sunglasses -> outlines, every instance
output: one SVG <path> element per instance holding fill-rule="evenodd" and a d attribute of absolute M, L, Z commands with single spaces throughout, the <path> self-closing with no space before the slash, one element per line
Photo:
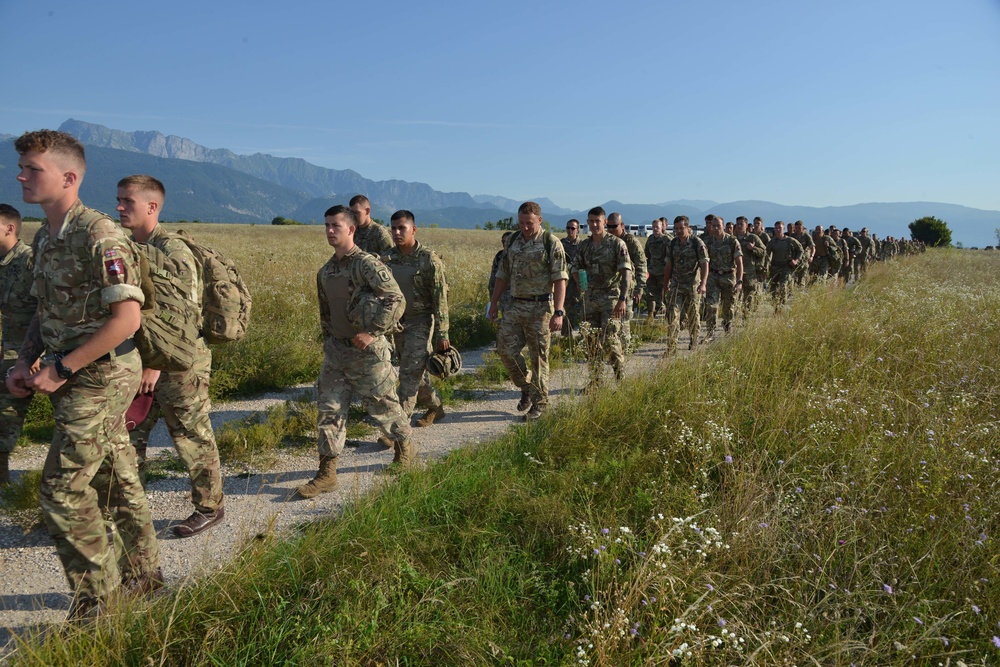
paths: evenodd
<path fill-rule="evenodd" d="M 608 224 L 607 223 L 606 228 L 611 229 L 616 229 L 620 226 L 617 224 Z"/>

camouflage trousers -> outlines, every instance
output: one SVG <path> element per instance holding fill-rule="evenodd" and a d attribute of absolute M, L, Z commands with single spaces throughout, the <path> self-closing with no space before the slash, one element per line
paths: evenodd
<path fill-rule="evenodd" d="M 133 351 L 112 360 L 95 362 L 83 368 L 51 396 L 54 410 L 55 432 L 43 469 L 40 490 L 40 502 L 48 530 L 54 541 L 71 589 L 78 595 L 88 597 L 107 596 L 117 586 L 122 575 L 135 576 L 154 572 L 159 566 L 159 552 L 149 506 L 138 476 L 136 461 L 125 426 L 125 412 L 138 387 L 141 369 L 139 354 Z M 126 572 L 120 572 L 113 546 L 109 544 L 102 509 L 110 514 L 124 543 Z"/>
<path fill-rule="evenodd" d="M 399 362 L 399 381 L 398 396 L 403 412 L 410 418 L 416 408 L 427 409 L 437 408 L 442 405 L 442 401 L 430 381 L 430 376 L 426 369 L 427 360 L 432 352 L 431 338 L 434 327 L 433 315 L 411 317 L 402 321 L 403 331 L 395 334 L 393 338 Z"/>
<path fill-rule="evenodd" d="M 761 283 L 755 276 L 744 273 L 742 286 L 739 295 L 742 316 L 745 321 L 752 312 L 756 310 L 759 300 L 762 287 Z"/>
<path fill-rule="evenodd" d="M 606 291 L 588 290 L 585 295 L 584 304 L 584 321 L 588 323 L 589 332 L 584 340 L 590 381 L 593 385 L 601 382 L 604 363 L 610 364 L 616 377 L 620 379 L 624 375 L 625 349 L 622 333 L 625 320 L 614 317 L 613 312 L 618 302 L 618 291 Z"/>
<path fill-rule="evenodd" d="M 804 257 L 795 268 L 793 273 L 794 279 L 794 284 L 797 286 L 805 286 L 806 278 L 809 272 L 809 261 Z"/>
<path fill-rule="evenodd" d="M 532 404 L 542 406 L 548 403 L 549 352 L 551 337 L 549 326 L 553 311 L 552 301 L 535 302 L 512 299 L 499 324 L 497 339 L 497 352 L 512 382 L 519 388 L 528 390 Z M 526 345 L 528 349 L 529 359 L 525 359 L 522 352 Z"/>
<path fill-rule="evenodd" d="M 384 336 L 379 336 L 364 350 L 360 350 L 342 339 L 328 338 L 324 341 L 324 357 L 317 383 L 318 429 L 318 449 L 320 456 L 337 457 L 343 449 L 346 438 L 346 428 L 352 393 L 358 396 L 366 410 L 375 420 L 385 435 L 395 442 L 401 442 L 410 436 L 409 420 L 400 406 L 397 393 L 398 375 L 391 363 L 390 345 Z"/>
<path fill-rule="evenodd" d="M 814 280 L 825 280 L 830 271 L 831 262 L 828 255 L 822 256 L 815 256 L 810 265 L 810 273 Z"/>
<path fill-rule="evenodd" d="M 838 277 L 845 283 L 849 282 L 854 272 L 855 258 L 850 258 L 841 265 Z"/>
<path fill-rule="evenodd" d="M 679 337 L 681 316 L 683 312 L 691 339 L 692 348 L 697 346 L 700 326 L 700 318 L 699 314 L 700 296 L 697 289 L 697 285 L 679 285 L 675 280 L 671 285 L 666 301 L 668 325 L 667 344 L 667 352 L 676 350 Z"/>
<path fill-rule="evenodd" d="M 663 304 L 663 271 L 657 272 L 651 271 L 644 289 L 643 300 L 646 306 L 648 316 L 655 317 L 659 312 Z"/>
<path fill-rule="evenodd" d="M 710 271 L 707 283 L 707 288 L 704 302 L 706 326 L 706 331 L 710 334 L 715 330 L 721 303 L 721 318 L 724 325 L 728 327 L 733 317 L 733 305 L 735 298 L 736 282 L 735 269 L 732 273 L 722 274 Z"/>
<path fill-rule="evenodd" d="M 578 285 L 572 280 L 567 281 L 566 293 L 564 301 L 564 307 L 565 315 L 563 319 L 562 335 L 567 337 L 571 335 L 573 327 L 578 325 L 582 320 L 581 314 L 582 300 L 581 294 Z"/>
<path fill-rule="evenodd" d="M 791 292 L 794 272 L 794 267 L 773 268 L 769 281 L 769 289 L 776 313 L 786 302 Z"/>
<path fill-rule="evenodd" d="M 192 368 L 186 371 L 162 373 L 155 388 L 153 405 L 146 419 L 139 423 L 129 435 L 135 449 L 144 483 L 144 466 L 150 432 L 162 415 L 180 460 L 188 469 L 192 492 L 192 503 L 197 511 L 212 513 L 223 506 L 223 488 L 220 459 L 210 418 L 211 404 L 209 392 L 212 353 L 203 341 L 199 341 L 200 352 Z"/>
<path fill-rule="evenodd" d="M 26 414 L 34 396 L 23 398 L 16 398 L 9 393 L 4 385 L 0 390 L 0 452 L 13 452 L 21 433 Z M 9 369 L 13 367 L 16 362 L 18 351 L 14 350 L 5 351 L 3 360 L 0 364 L 0 377 L 5 377 Z"/>

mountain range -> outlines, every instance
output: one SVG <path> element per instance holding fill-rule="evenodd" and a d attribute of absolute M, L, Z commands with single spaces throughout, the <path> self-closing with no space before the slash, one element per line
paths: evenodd
<path fill-rule="evenodd" d="M 240 155 L 223 148 L 206 148 L 188 139 L 152 131 L 128 132 L 69 118 L 59 129 L 77 137 L 87 146 L 88 168 L 81 192 L 83 201 L 106 212 L 114 209 L 117 180 L 130 173 L 150 173 L 166 183 L 168 195 L 163 220 L 197 220 L 210 222 L 268 223 L 277 215 L 307 222 L 318 222 L 329 205 L 346 204 L 354 194 L 365 193 L 372 202 L 373 216 L 385 219 L 402 207 L 413 211 L 421 225 L 470 228 L 514 215 L 521 201 L 496 195 L 438 191 L 424 183 L 396 180 L 374 181 L 352 170 L 322 168 L 298 158 L 282 158 L 264 154 Z M 608 211 L 620 211 L 628 223 L 646 223 L 656 217 L 686 215 L 697 225 L 710 212 L 732 221 L 739 215 L 764 217 L 766 222 L 804 220 L 809 226 L 834 224 L 856 228 L 866 226 L 881 236 L 909 237 L 907 223 L 929 214 L 947 221 L 953 232 L 953 241 L 969 246 L 987 246 L 997 242 L 994 230 L 1000 228 L 1000 212 L 935 202 L 867 203 L 832 207 L 791 206 L 765 201 L 720 202 L 684 199 L 652 204 L 625 204 L 614 200 L 601 204 Z M 41 216 L 39 207 L 21 204 L 20 189 L 16 183 L 17 155 L 12 146 L 15 136 L 0 134 L 0 201 L 15 204 L 24 215 Z M 563 208 L 543 196 L 538 198 L 547 221 L 560 226 L 572 217 L 585 220 L 586 212 Z"/>

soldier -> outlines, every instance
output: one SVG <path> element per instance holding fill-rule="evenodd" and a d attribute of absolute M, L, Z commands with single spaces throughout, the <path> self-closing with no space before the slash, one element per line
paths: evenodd
<path fill-rule="evenodd" d="M 591 331 L 586 347 L 590 377 L 588 390 L 600 386 L 605 360 L 611 365 L 617 381 L 624 378 L 624 355 L 620 331 L 628 310 L 628 298 L 631 291 L 631 264 L 624 241 L 606 232 L 607 217 L 603 207 L 594 207 L 588 213 L 587 222 L 590 233 L 590 239 L 582 244 L 571 270 L 575 281 L 579 284 L 581 271 L 586 271 L 588 285 L 584 295 L 584 317 Z"/>
<path fill-rule="evenodd" d="M 502 265 L 506 252 L 506 245 L 509 238 L 513 235 L 513 231 L 507 231 L 502 234 L 501 241 L 502 248 L 496 253 L 494 257 L 488 282 L 488 294 L 492 296 L 496 281 L 496 275 Z M 511 298 L 510 293 L 510 287 L 508 284 L 498 303 L 498 315 L 497 319 L 502 319 L 503 314 L 507 309 L 510 303 Z"/>
<path fill-rule="evenodd" d="M 814 250 L 813 258 L 810 262 L 810 271 L 813 281 L 826 279 L 831 269 L 831 265 L 838 262 L 839 250 L 832 238 L 821 225 L 817 225 L 812 234 Z"/>
<path fill-rule="evenodd" d="M 358 226 L 355 236 L 354 243 L 364 251 L 374 255 L 380 256 L 389 251 L 393 246 L 389 230 L 371 219 L 371 205 L 369 199 L 363 194 L 353 196 L 349 203 L 350 208 L 355 212 L 358 220 Z"/>
<path fill-rule="evenodd" d="M 0 371 L 5 374 L 14 366 L 28 327 L 37 308 L 37 298 L 31 296 L 30 291 L 33 280 L 33 255 L 31 247 L 19 240 L 22 220 L 19 210 L 7 204 L 0 204 L 0 313 L 2 317 L 2 363 Z M 9 483 L 9 455 L 13 451 L 21 432 L 26 414 L 31 402 L 31 397 L 14 397 L 4 388 L 0 395 L 0 485 Z"/>
<path fill-rule="evenodd" d="M 710 339 L 714 334 L 720 302 L 722 310 L 722 325 L 725 332 L 730 332 L 733 312 L 733 305 L 736 289 L 742 288 L 744 268 L 741 246 L 735 237 L 724 233 L 722 218 L 713 215 L 706 219 L 706 226 L 708 233 L 705 243 L 709 259 L 709 275 L 706 288 L 705 304 L 706 314 L 706 339 Z"/>
<path fill-rule="evenodd" d="M 862 262 L 863 247 L 859 239 L 854 236 L 849 228 L 843 228 L 843 240 L 849 252 L 849 260 L 845 264 L 846 274 L 844 278 L 845 283 L 849 281 L 852 277 L 856 281 L 859 275 L 859 266 Z"/>
<path fill-rule="evenodd" d="M 396 329 L 404 307 L 403 296 L 389 269 L 376 257 L 364 252 L 353 242 L 359 219 L 353 209 L 334 205 L 324 215 L 327 241 L 335 253 L 317 273 L 317 287 L 324 352 L 324 357 L 317 383 L 319 469 L 313 480 L 297 488 L 298 495 L 308 499 L 337 487 L 336 461 L 346 441 L 346 426 L 352 391 L 360 396 L 366 409 L 393 443 L 395 454 L 393 461 L 407 467 L 415 461 L 415 449 L 410 438 L 411 428 L 399 402 L 396 389 L 398 377 L 391 363 L 387 334 Z"/>
<path fill-rule="evenodd" d="M 563 309 L 568 275 L 563 247 L 549 232 L 542 229 L 542 213 L 539 204 L 530 201 L 522 204 L 518 211 L 519 230 L 508 240 L 504 260 L 497 274 L 489 310 L 489 318 L 496 321 L 499 301 L 504 290 L 510 285 L 512 300 L 499 325 L 497 345 L 498 353 L 511 379 L 521 390 L 521 397 L 517 407 L 518 412 L 528 409 L 525 420 L 538 419 L 548 404 L 549 350 L 552 332 L 561 330 L 565 313 Z M 530 369 L 521 353 L 526 343 L 529 351 Z"/>
<path fill-rule="evenodd" d="M 802 220 L 797 220 L 793 226 L 793 230 L 790 235 L 798 241 L 803 248 L 804 252 L 801 260 L 795 269 L 794 276 L 794 281 L 797 286 L 802 286 L 805 281 L 805 277 L 810 267 L 811 261 L 816 249 L 812 236 L 805 228 Z"/>
<path fill-rule="evenodd" d="M 75 599 L 68 614 L 71 619 L 100 614 L 106 598 L 118 586 L 120 574 L 100 507 L 109 508 L 127 549 L 127 585 L 134 590 L 150 590 L 150 579 L 160 580 L 158 547 L 147 500 L 140 483 L 134 451 L 129 442 L 124 414 L 140 383 L 141 361 L 131 337 L 140 325 L 140 308 L 143 302 L 138 261 L 123 231 L 105 214 L 84 207 L 77 196 L 86 168 L 83 144 L 70 135 L 49 130 L 26 133 L 16 140 L 24 202 L 40 204 L 47 219 L 33 240 L 35 270 L 32 291 L 40 305 L 29 326 L 17 362 L 6 377 L 7 388 L 14 397 L 28 397 L 33 391 L 51 395 L 56 425 L 40 484 L 40 504 Z M 45 349 L 50 353 L 37 373 L 31 370 Z"/>
<path fill-rule="evenodd" d="M 776 313 L 786 303 L 795 267 L 799 264 L 803 255 L 803 248 L 797 240 L 785 235 L 783 221 L 777 221 L 774 225 L 774 236 L 766 247 L 767 255 L 770 261 L 769 286 Z"/>
<path fill-rule="evenodd" d="M 838 228 L 834 226 L 830 226 L 830 235 L 838 250 L 839 259 L 835 266 L 831 266 L 830 277 L 836 278 L 846 284 L 849 277 L 849 249 Z"/>
<path fill-rule="evenodd" d="M 670 239 L 668 235 L 664 234 L 665 228 L 665 223 L 662 218 L 652 221 L 652 235 L 646 239 L 645 252 L 649 276 L 646 284 L 644 297 L 649 318 L 654 318 L 659 312 L 662 306 L 663 284 L 663 272 L 665 268 L 666 254 Z"/>
<path fill-rule="evenodd" d="M 578 285 L 569 279 L 566 286 L 566 296 L 564 309 L 566 313 L 563 324 L 562 331 L 562 336 L 571 336 L 574 324 L 580 321 L 581 294 Z M 561 240 L 566 258 L 567 267 L 571 265 L 575 258 L 581 243 L 579 234 L 580 228 L 580 222 L 576 219 L 570 219 L 566 224 L 566 238 Z"/>
<path fill-rule="evenodd" d="M 632 277 L 633 285 L 629 298 L 629 305 L 626 316 L 622 323 L 621 332 L 623 348 L 627 354 L 632 350 L 632 342 L 630 324 L 634 312 L 638 307 L 638 303 L 645 286 L 647 274 L 647 267 L 645 255 L 637 240 L 631 233 L 627 232 L 620 213 L 614 212 L 607 216 L 606 229 L 610 234 L 622 240 L 626 245 L 632 267 Z"/>
<path fill-rule="evenodd" d="M 190 516 L 172 529 L 177 537 L 189 537 L 200 533 L 219 523 L 225 515 L 220 459 L 210 418 L 211 404 L 209 393 L 212 353 L 204 339 L 199 337 L 196 342 L 196 358 L 191 368 L 185 371 L 165 372 L 143 368 L 138 394 L 154 394 L 153 404 L 146 418 L 133 429 L 130 435 L 141 473 L 146 462 L 149 433 L 162 415 L 179 458 L 188 469 L 194 510 Z M 117 205 L 122 227 L 129 230 L 137 243 L 155 247 L 187 269 L 179 278 L 184 281 L 185 289 L 200 311 L 203 293 L 201 269 L 188 245 L 182 240 L 169 234 L 158 224 L 158 217 L 165 200 L 165 189 L 160 181 L 148 175 L 133 175 L 121 179 L 118 184 Z"/>
<path fill-rule="evenodd" d="M 707 249 L 702 240 L 692 236 L 689 218 L 682 215 L 674 219 L 674 239 L 669 244 L 664 275 L 664 287 L 669 290 L 669 295 L 664 300 L 667 307 L 668 327 L 667 354 L 675 353 L 679 336 L 681 315 L 684 313 L 690 335 L 689 349 L 694 349 L 698 343 L 698 332 L 700 324 L 699 309 L 699 299 L 706 293 L 709 269 L 709 259 Z"/>
<path fill-rule="evenodd" d="M 415 424 L 419 427 L 428 427 L 445 416 L 441 399 L 432 385 L 426 369 L 426 363 L 433 350 L 444 352 L 450 348 L 447 285 L 444 264 L 434 252 L 416 240 L 417 227 L 413 213 L 407 210 L 399 210 L 391 216 L 391 231 L 395 247 L 382 258 L 390 268 L 405 300 L 405 309 L 401 320 L 402 330 L 394 335 L 394 346 L 399 359 L 399 400 L 405 414 L 410 418 L 417 406 L 426 412 Z"/>
<path fill-rule="evenodd" d="M 741 296 L 742 312 L 745 320 L 756 307 L 757 299 L 765 276 L 762 266 L 766 250 L 762 241 L 748 229 L 748 221 L 746 217 L 740 215 L 737 219 L 734 229 L 736 238 L 740 245 L 744 259 L 743 266 L 744 270 Z"/>
<path fill-rule="evenodd" d="M 867 228 L 862 228 L 858 237 L 858 239 L 862 247 L 862 251 L 859 257 L 859 261 L 856 265 L 856 280 L 861 274 L 865 273 L 870 265 L 874 261 L 875 253 L 875 246 Z"/>

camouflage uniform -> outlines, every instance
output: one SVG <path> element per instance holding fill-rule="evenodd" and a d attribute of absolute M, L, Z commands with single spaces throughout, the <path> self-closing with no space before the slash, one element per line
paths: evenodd
<path fill-rule="evenodd" d="M 830 235 L 825 233 L 821 236 L 817 237 L 814 232 L 813 236 L 814 246 L 814 254 L 810 264 L 810 273 L 817 279 L 825 279 L 830 272 L 839 251 L 838 250 L 835 243 Z"/>
<path fill-rule="evenodd" d="M 588 287 L 584 295 L 584 321 L 589 322 L 593 337 L 586 346 L 591 383 L 600 383 L 604 362 L 609 362 L 618 378 L 624 375 L 624 354 L 620 333 L 622 321 L 613 316 L 613 311 L 619 300 L 622 280 L 622 271 L 632 269 L 627 247 L 621 239 L 607 233 L 597 245 L 590 239 L 582 243 L 571 271 L 576 272 L 583 270 L 587 272 Z"/>
<path fill-rule="evenodd" d="M 850 275 L 850 264 L 851 258 L 850 253 L 850 249 L 845 239 L 841 235 L 841 238 L 835 240 L 840 252 L 841 260 L 835 271 L 831 268 L 831 276 L 838 277 L 846 283 L 849 279 Z"/>
<path fill-rule="evenodd" d="M 803 248 L 803 255 L 800 262 L 794 269 L 794 280 L 795 284 L 800 286 L 804 284 L 806 276 L 810 268 L 811 261 L 816 249 L 811 233 L 804 230 L 802 234 L 790 234 L 790 236 L 798 241 Z"/>
<path fill-rule="evenodd" d="M 496 280 L 496 276 L 503 262 L 506 251 L 502 248 L 494 257 L 488 282 L 488 294 L 492 297 L 494 287 Z M 502 319 L 503 314 L 508 309 L 511 299 L 510 285 L 508 284 L 501 296 L 498 303 L 498 318 Z"/>
<path fill-rule="evenodd" d="M 722 308 L 722 321 L 724 329 L 728 331 L 732 320 L 736 283 L 736 257 L 742 257 L 741 245 L 734 236 L 724 233 L 721 240 L 709 235 L 705 243 L 709 259 L 709 273 L 705 301 L 707 335 L 711 335 L 715 330 L 720 301 Z"/>
<path fill-rule="evenodd" d="M 658 313 L 662 305 L 663 291 L 663 277 L 666 261 L 667 250 L 671 237 L 664 233 L 659 236 L 651 236 L 647 238 L 645 245 L 645 252 L 649 276 L 645 286 L 644 299 L 649 315 L 654 316 Z"/>
<path fill-rule="evenodd" d="M 566 293 L 564 304 L 565 315 L 563 324 L 562 335 L 569 336 L 575 323 L 580 322 L 580 313 L 582 298 L 578 285 L 573 280 L 567 280 Z M 582 241 L 579 233 L 577 238 L 572 240 L 567 237 L 561 240 L 566 260 L 567 268 L 574 261 Z"/>
<path fill-rule="evenodd" d="M 862 249 L 855 266 L 855 275 L 856 279 L 865 272 L 875 256 L 875 249 L 874 244 L 870 236 L 860 235 L 857 237 Z"/>
<path fill-rule="evenodd" d="M 381 256 L 393 248 L 392 238 L 389 230 L 385 227 L 372 219 L 369 225 L 363 228 L 359 226 L 356 229 L 354 239 L 355 245 L 359 246 L 363 251 L 377 256 Z"/>
<path fill-rule="evenodd" d="M 647 270 L 646 257 L 635 236 L 627 231 L 623 231 L 621 238 L 626 245 L 632 267 L 632 289 L 629 297 L 625 320 L 622 323 L 621 334 L 623 348 L 627 354 L 633 350 L 630 324 L 633 314 L 633 308 L 643 293 L 646 284 Z"/>
<path fill-rule="evenodd" d="M 859 240 L 853 236 L 843 237 L 844 241 L 849 253 L 848 261 L 845 262 L 843 279 L 847 282 L 852 277 L 857 280 L 859 273 L 859 265 L 862 261 L 863 247 Z"/>
<path fill-rule="evenodd" d="M 497 345 L 498 353 L 511 379 L 518 388 L 528 390 L 532 405 L 545 407 L 548 402 L 548 379 L 549 371 L 548 356 L 551 338 L 549 323 L 553 313 L 552 295 L 554 282 L 568 279 L 565 255 L 562 245 L 548 232 L 541 229 L 534 238 L 525 238 L 517 231 L 509 240 L 503 261 L 496 275 L 510 286 L 512 300 L 499 325 Z M 532 368 L 527 367 L 522 350 L 527 343 Z M 549 249 L 545 249 L 547 236 L 549 240 Z"/>
<path fill-rule="evenodd" d="M 401 321 L 402 331 L 394 334 L 394 344 L 399 360 L 399 401 L 405 414 L 410 417 L 417 406 L 426 409 L 441 407 L 442 402 L 432 385 L 426 369 L 427 359 L 440 342 L 448 339 L 449 322 L 447 294 L 448 290 L 444 264 L 433 251 L 417 242 L 412 251 L 405 256 L 396 246 L 382 258 L 390 268 L 405 300 L 405 308 Z"/>
<path fill-rule="evenodd" d="M 766 251 L 764 244 L 757 235 L 748 231 L 743 237 L 736 237 L 740 245 L 744 260 L 744 271 L 741 295 L 742 311 L 744 319 L 756 308 L 758 295 L 761 289 L 761 285 L 765 277 L 763 270 L 763 262 Z"/>
<path fill-rule="evenodd" d="M 130 435 L 142 471 L 145 464 L 149 433 L 162 415 L 179 457 L 188 470 L 192 491 L 192 502 L 196 510 L 202 513 L 214 513 L 223 506 L 223 487 L 219 455 L 210 418 L 211 406 L 209 391 L 212 355 L 209 347 L 200 336 L 196 342 L 197 356 L 192 367 L 186 371 L 162 372 L 155 387 L 153 404 L 145 420 L 136 425 Z M 200 267 L 187 244 L 157 225 L 153 230 L 146 242 L 187 268 L 179 277 L 184 283 L 190 297 L 201 311 L 203 287 Z"/>
<path fill-rule="evenodd" d="M 684 313 L 691 338 L 691 347 L 696 346 L 700 324 L 698 287 L 700 278 L 700 265 L 710 262 L 705 242 L 693 235 L 684 242 L 677 238 L 673 239 L 668 246 L 667 263 L 671 268 L 671 276 L 667 301 L 668 334 L 667 339 L 668 352 L 676 349 L 679 334 L 681 314 Z"/>
<path fill-rule="evenodd" d="M 0 314 L 2 318 L 2 363 L 0 373 L 4 376 L 15 364 L 29 324 L 37 309 L 37 299 L 30 294 L 34 269 L 32 248 L 19 240 L 16 245 L 0 260 Z M 16 398 L 8 393 L 5 385 L 0 391 L 0 452 L 12 452 L 20 435 L 27 410 L 33 397 Z"/>
<path fill-rule="evenodd" d="M 402 294 L 389 269 L 377 258 L 356 246 L 340 259 L 333 255 L 316 275 L 324 356 L 317 384 L 318 424 L 318 449 L 321 457 L 338 457 L 344 446 L 348 413 L 352 391 L 359 395 L 365 408 L 392 441 L 399 443 L 409 438 L 411 431 L 408 419 L 400 406 L 396 389 L 398 376 L 391 363 L 391 356 L 386 334 L 396 331 L 404 305 Z M 374 336 L 373 342 L 364 350 L 357 349 L 350 340 L 362 330 Z"/>
<path fill-rule="evenodd" d="M 801 260 L 803 253 L 803 249 L 800 243 L 792 237 L 786 235 L 781 238 L 773 237 L 766 247 L 768 257 L 770 262 L 769 287 L 776 309 L 785 303 L 788 297 L 795 267 L 790 264 L 792 260 Z"/>
<path fill-rule="evenodd" d="M 132 576 L 153 575 L 159 567 L 158 548 L 147 499 L 140 484 L 134 451 L 129 442 L 124 415 L 139 386 L 141 367 L 140 355 L 134 349 L 119 355 L 113 352 L 83 368 L 51 395 L 56 427 L 42 474 L 40 501 L 47 526 L 73 591 L 83 597 L 104 597 L 116 587 L 120 575 L 101 514 L 101 505 L 108 508 L 126 545 Z M 56 237 L 51 239 L 45 223 L 34 239 L 35 277 L 31 293 L 39 299 L 39 321 L 42 341 L 47 351 L 68 353 L 88 340 L 110 317 L 109 305 L 131 299 L 143 303 L 137 259 L 121 228 L 108 216 L 83 206 L 78 200 L 71 208 Z"/>

